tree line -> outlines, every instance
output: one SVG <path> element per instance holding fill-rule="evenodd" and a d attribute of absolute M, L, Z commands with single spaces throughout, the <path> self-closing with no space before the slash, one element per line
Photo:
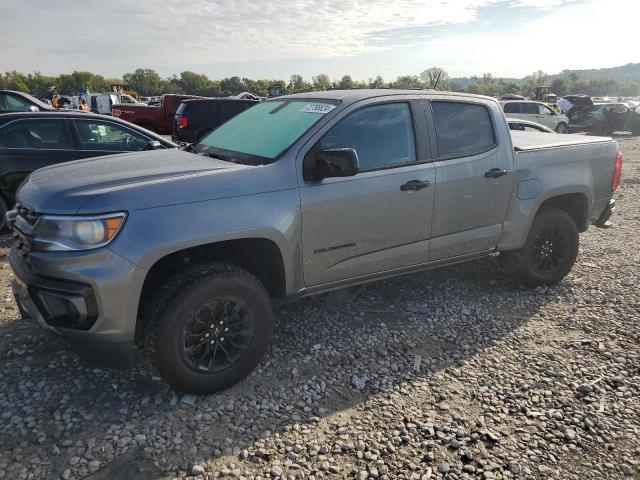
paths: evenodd
<path fill-rule="evenodd" d="M 378 88 L 429 89 L 448 90 L 495 96 L 510 93 L 527 95 L 533 87 L 545 84 L 552 85 L 552 91 L 560 96 L 573 93 L 582 93 L 596 96 L 611 95 L 640 96 L 640 83 L 620 83 L 613 79 L 581 79 L 577 73 L 551 78 L 540 70 L 518 81 L 494 77 L 490 72 L 472 78 L 465 84 L 459 83 L 440 67 L 431 67 L 420 74 L 399 76 L 394 81 L 385 81 L 382 76 L 356 81 L 348 74 L 337 80 L 333 80 L 326 74 L 315 75 L 309 81 L 301 75 L 292 75 L 288 81 L 280 79 L 262 79 L 256 80 L 234 76 L 221 79 L 210 79 L 206 75 L 188 71 L 164 79 L 153 69 L 139 69 L 123 75 L 121 79 L 104 77 L 91 72 L 81 71 L 49 77 L 38 72 L 26 74 L 13 70 L 0 75 L 0 88 L 16 90 L 36 94 L 52 87 L 59 93 L 72 95 L 85 88 L 93 92 L 109 91 L 110 85 L 117 84 L 136 95 L 147 96 L 171 93 L 180 93 L 210 97 L 234 95 L 246 91 L 267 97 L 270 85 L 279 85 L 285 94 L 335 89 Z"/>

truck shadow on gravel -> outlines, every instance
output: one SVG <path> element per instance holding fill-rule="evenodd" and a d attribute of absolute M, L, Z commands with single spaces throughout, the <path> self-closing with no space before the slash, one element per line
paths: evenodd
<path fill-rule="evenodd" d="M 310 422 L 328 421 L 344 410 L 365 402 L 371 397 L 404 386 L 413 379 L 426 378 L 451 365 L 461 365 L 529 320 L 543 305 L 563 298 L 572 288 L 570 279 L 551 289 L 524 290 L 510 283 L 501 273 L 492 258 L 383 281 L 350 290 L 330 306 L 322 296 L 277 306 L 277 327 L 270 350 L 258 369 L 240 384 L 220 394 L 198 397 L 179 395 L 153 376 L 143 362 L 127 371 L 96 369 L 82 362 L 63 340 L 40 330 L 36 324 L 26 320 L 3 321 L 0 327 L 0 437 L 0 463 L 13 461 L 18 447 L 20 459 L 35 455 L 52 463 L 41 467 L 48 478 L 58 478 L 73 457 L 81 457 L 81 464 L 98 458 L 101 468 L 87 478 L 163 478 L 163 472 L 189 468 L 190 461 L 206 460 L 252 448 L 256 439 Z M 137 433 L 146 435 L 143 445 L 131 440 Z M 434 402 L 446 400 L 434 388 Z M 80 470 L 81 476 L 90 474 L 88 467 Z M 4 289 L 5 302 L 10 294 Z"/>

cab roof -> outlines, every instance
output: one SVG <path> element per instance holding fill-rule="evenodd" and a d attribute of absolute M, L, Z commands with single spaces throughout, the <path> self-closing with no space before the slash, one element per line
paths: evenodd
<path fill-rule="evenodd" d="M 317 91 L 292 94 L 279 97 L 274 97 L 269 101 L 276 101 L 284 99 L 308 99 L 340 101 L 345 104 L 350 104 L 359 101 L 367 99 L 391 96 L 412 96 L 439 97 L 437 96 L 448 97 L 473 98 L 496 101 L 491 97 L 459 92 L 439 91 L 435 90 L 389 89 L 352 89 L 350 90 L 337 90 Z"/>

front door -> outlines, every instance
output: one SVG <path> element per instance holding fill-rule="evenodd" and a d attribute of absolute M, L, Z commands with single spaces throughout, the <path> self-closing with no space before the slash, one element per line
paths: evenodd
<path fill-rule="evenodd" d="M 501 234 L 503 223 L 513 186 L 511 146 L 507 140 L 509 133 L 505 124 L 495 125 L 491 118 L 501 114 L 497 108 L 492 113 L 487 104 L 458 101 L 432 101 L 430 110 L 427 104 L 427 115 L 432 115 L 432 131 L 437 140 L 436 182 L 435 203 L 430 242 L 430 257 L 431 261 L 491 250 L 495 247 Z"/>
<path fill-rule="evenodd" d="M 429 230 L 434 198 L 435 167 L 430 160 L 425 116 L 415 117 L 414 113 L 420 110 L 420 104 L 407 101 L 384 103 L 373 103 L 347 113 L 317 141 L 310 152 L 339 148 L 354 148 L 358 155 L 360 172 L 353 177 L 325 179 L 321 181 L 300 180 L 303 250 L 303 269 L 306 287 L 359 277 L 427 262 Z"/>
<path fill-rule="evenodd" d="M 21 118 L 7 123 L 0 128 L 0 191 L 11 204 L 14 200 L 15 192 L 20 184 L 28 174 L 37 169 L 63 162 L 77 159 L 77 153 L 70 134 L 68 121 L 61 118 Z"/>
<path fill-rule="evenodd" d="M 556 130 L 558 122 L 558 118 L 554 111 L 549 107 L 542 104 L 538 104 L 539 112 L 539 123 L 553 130 Z"/>

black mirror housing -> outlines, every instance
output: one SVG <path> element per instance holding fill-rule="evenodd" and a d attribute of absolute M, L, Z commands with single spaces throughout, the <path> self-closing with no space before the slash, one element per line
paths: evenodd
<path fill-rule="evenodd" d="M 321 180 L 325 178 L 344 177 L 348 177 L 356 175 L 359 170 L 359 165 L 357 153 L 354 148 L 341 148 L 339 149 L 323 150 L 317 153 L 315 157 L 315 166 L 311 167 L 306 165 L 303 170 L 305 179 L 314 180 Z"/>

